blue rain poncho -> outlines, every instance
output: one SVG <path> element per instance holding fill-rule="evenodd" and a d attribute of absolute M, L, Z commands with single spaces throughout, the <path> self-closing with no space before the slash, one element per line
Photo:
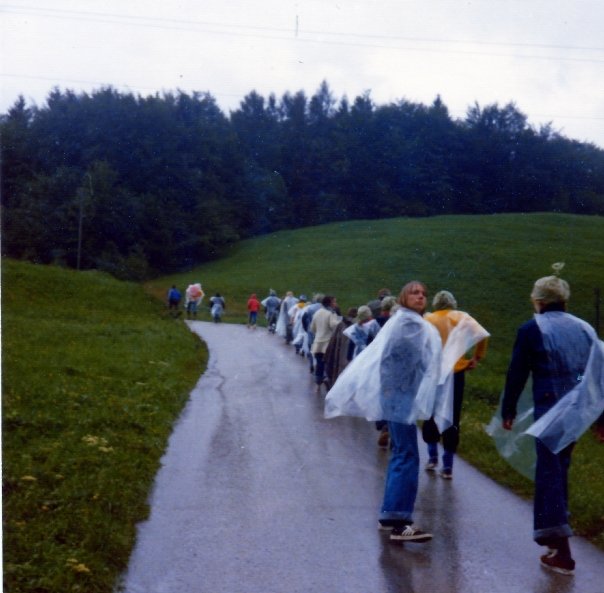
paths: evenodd
<path fill-rule="evenodd" d="M 582 373 L 575 376 L 574 384 L 566 393 L 558 394 L 558 401 L 535 422 L 530 380 L 526 385 L 517 403 L 517 414 L 511 431 L 504 430 L 501 425 L 502 419 L 499 410 L 485 429 L 492 436 L 501 455 L 518 471 L 533 480 L 536 455 L 531 436 L 539 439 L 554 453 L 558 453 L 579 438 L 600 415 L 604 409 L 604 342 L 600 341 L 592 327 L 584 321 L 565 312 L 552 311 L 534 316 L 552 365 L 552 373 L 562 377 L 571 369 L 584 369 Z M 585 335 L 591 343 L 587 362 L 584 356 Z"/>
<path fill-rule="evenodd" d="M 585 365 L 585 370 L 582 376 L 577 376 L 577 384 L 559 399 L 557 403 L 528 429 L 526 433 L 540 439 L 552 452 L 557 453 L 579 438 L 600 415 L 604 409 L 604 342 L 600 341 L 592 327 L 584 321 L 564 312 L 551 312 L 547 314 L 537 315 L 536 319 L 543 337 L 545 347 L 552 355 L 557 372 L 562 368 L 577 368 Z M 568 338 L 574 334 L 567 329 L 578 328 L 587 334 L 592 342 L 587 363 L 577 359 L 578 345 Z M 563 327 L 568 331 L 560 331 Z M 574 336 L 580 335 L 575 331 Z"/>
<path fill-rule="evenodd" d="M 411 425 L 420 419 L 428 419 L 433 415 L 437 395 L 442 353 L 441 339 L 435 327 L 413 311 L 402 308 L 391 317 L 368 347 L 352 360 L 339 377 L 327 394 L 325 404 L 325 417 L 350 416 L 363 417 L 370 421 L 385 420 Z"/>
<path fill-rule="evenodd" d="M 381 328 L 379 324 L 373 319 L 363 324 L 355 323 L 344 330 L 343 335 L 347 337 L 354 345 L 353 358 L 359 355 L 375 337 L 379 332 Z"/>

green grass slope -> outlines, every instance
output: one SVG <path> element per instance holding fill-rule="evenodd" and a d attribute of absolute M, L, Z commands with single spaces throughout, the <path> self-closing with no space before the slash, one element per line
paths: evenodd
<path fill-rule="evenodd" d="M 536 278 L 552 274 L 551 263 L 562 261 L 566 263 L 562 275 L 571 284 L 570 312 L 591 323 L 595 322 L 595 287 L 604 291 L 604 218 L 546 213 L 475 216 L 448 216 L 420 219 L 397 219 L 374 221 L 356 221 L 272 234 L 240 243 L 225 258 L 200 267 L 188 273 L 159 279 L 149 284 L 149 289 L 162 298 L 172 282 L 184 289 L 189 282 L 201 281 L 208 297 L 217 291 L 225 296 L 227 304 L 225 321 L 242 322 L 245 318 L 245 304 L 250 293 L 255 292 L 262 299 L 272 287 L 281 294 L 288 290 L 309 295 L 316 291 L 335 294 L 342 309 L 363 304 L 374 297 L 379 288 L 388 287 L 394 292 L 410 279 L 419 279 L 428 284 L 431 294 L 441 289 L 451 290 L 457 297 L 460 308 L 475 316 L 492 334 L 486 361 L 467 378 L 460 454 L 486 473 L 525 496 L 532 494 L 532 484 L 511 470 L 497 454 L 483 427 L 490 419 L 496 408 L 517 327 L 532 315 L 529 293 Z M 571 506 L 576 530 L 604 548 L 604 473 L 598 469 L 604 466 L 604 445 L 598 444 L 592 433 L 587 433 L 577 447 L 571 472 Z M 210 319 L 207 307 L 200 318 Z"/>
<path fill-rule="evenodd" d="M 147 497 L 174 421 L 205 366 L 207 352 L 193 340 L 184 325 L 164 316 L 163 305 L 135 284 L 119 282 L 106 275 L 93 272 L 78 273 L 61 269 L 3 260 L 2 265 L 2 336 L 3 508 L 4 590 L 14 593 L 82 591 L 88 593 L 112 591 L 118 575 L 124 570 L 134 541 L 136 523 L 148 516 Z"/>

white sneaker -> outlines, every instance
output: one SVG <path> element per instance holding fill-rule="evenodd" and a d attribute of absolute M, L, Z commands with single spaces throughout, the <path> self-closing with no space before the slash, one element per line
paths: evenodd
<path fill-rule="evenodd" d="M 433 535 L 425 532 L 411 525 L 400 528 L 394 528 L 390 535 L 390 540 L 393 541 L 410 542 L 421 543 L 426 542 L 432 539 Z"/>

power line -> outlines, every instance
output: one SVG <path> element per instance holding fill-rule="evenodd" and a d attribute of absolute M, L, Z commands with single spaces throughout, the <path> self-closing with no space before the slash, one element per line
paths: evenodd
<path fill-rule="evenodd" d="M 129 16 L 121 14 L 45 8 L 28 6 L 22 7 L 9 5 L 4 7 L 6 12 L 33 14 L 52 18 L 102 22 L 167 30 L 192 30 L 217 35 L 231 35 L 283 40 L 291 39 L 292 31 L 287 29 L 202 21 L 190 21 L 152 17 Z M 604 47 L 595 47 L 547 44 L 448 39 L 409 37 L 359 33 L 345 33 L 330 31 L 317 31 L 310 30 L 302 32 L 306 35 L 314 35 L 326 37 L 344 37 L 418 43 L 430 43 L 463 45 L 479 45 L 495 47 L 518 47 L 540 49 L 556 49 L 576 51 L 604 51 Z M 604 60 L 578 57 L 488 53 L 470 50 L 406 47 L 369 43 L 302 37 L 298 28 L 295 41 L 333 45 L 439 53 L 457 53 L 490 57 L 511 57 L 525 59 L 604 63 Z M 224 27 L 239 31 L 199 29 L 200 27 Z M 263 35 L 259 32 L 271 32 L 287 35 L 281 36 Z"/>

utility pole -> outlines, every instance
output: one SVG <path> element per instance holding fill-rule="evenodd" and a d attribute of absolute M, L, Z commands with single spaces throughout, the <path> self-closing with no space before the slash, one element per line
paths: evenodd
<path fill-rule="evenodd" d="M 81 250 L 82 242 L 83 226 L 84 204 L 84 191 L 80 187 L 78 191 L 79 197 L 79 209 L 78 232 L 77 259 L 77 269 L 79 272 L 81 265 Z M 89 199 L 92 199 L 93 192 L 91 175 L 87 171 L 86 175 L 88 179 L 89 185 Z"/>

